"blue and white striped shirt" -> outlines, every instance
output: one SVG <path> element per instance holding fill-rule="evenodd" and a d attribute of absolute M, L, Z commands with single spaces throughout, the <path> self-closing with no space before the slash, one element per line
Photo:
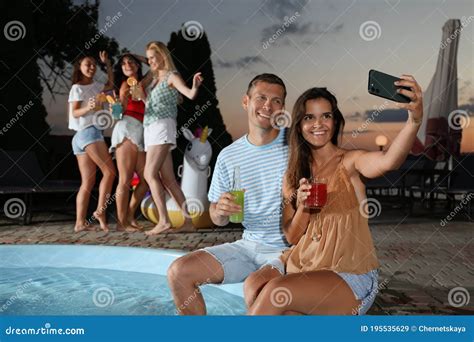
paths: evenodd
<path fill-rule="evenodd" d="M 285 130 L 281 130 L 277 138 L 268 144 L 260 146 L 253 145 L 249 141 L 247 135 L 243 136 L 221 151 L 217 159 L 208 196 L 210 203 L 217 203 L 222 193 L 232 191 L 234 167 L 240 166 L 241 186 L 245 189 L 244 208 L 244 219 L 243 223 L 244 229 L 243 238 L 252 241 L 276 247 L 283 247 L 288 246 L 281 227 L 282 179 L 287 167 L 288 153 L 288 147 L 285 141 Z"/>

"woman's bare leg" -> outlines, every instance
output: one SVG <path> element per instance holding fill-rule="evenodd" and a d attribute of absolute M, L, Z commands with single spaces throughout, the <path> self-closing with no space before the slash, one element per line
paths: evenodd
<path fill-rule="evenodd" d="M 255 301 L 258 295 L 263 288 L 269 281 L 282 275 L 277 269 L 270 266 L 266 266 L 251 274 L 245 279 L 244 286 L 244 297 L 247 308 L 251 307 Z"/>
<path fill-rule="evenodd" d="M 281 315 L 289 313 L 298 313 L 310 315 L 349 315 L 360 306 L 360 301 L 356 299 L 351 289 L 344 280 L 335 273 L 331 271 L 312 271 L 314 272 L 295 273 L 275 278 L 266 284 L 249 310 L 249 314 L 254 315 Z"/>
<path fill-rule="evenodd" d="M 93 188 L 95 183 L 96 171 L 97 166 L 87 154 L 77 155 L 78 164 L 81 177 L 81 185 L 77 194 L 76 199 L 76 221 L 74 231 L 79 232 L 85 230 L 89 224 L 86 221 L 87 210 L 90 199 L 91 192 Z"/>
<path fill-rule="evenodd" d="M 125 139 L 121 144 L 117 146 L 115 153 L 119 177 L 115 197 L 117 208 L 117 231 L 135 231 L 128 220 L 128 203 L 130 195 L 130 184 L 137 161 L 138 153 L 138 149 L 136 145 L 128 139 Z"/>
<path fill-rule="evenodd" d="M 94 217 L 99 221 L 101 229 L 106 232 L 108 232 L 109 228 L 106 221 L 106 207 L 112 203 L 107 203 L 111 195 L 111 192 L 114 179 L 116 175 L 116 171 L 106 145 L 104 141 L 99 141 L 88 145 L 85 149 L 87 154 L 99 168 L 101 171 L 103 176 L 99 186 L 99 196 L 97 209 L 94 213 Z"/>
<path fill-rule="evenodd" d="M 174 174 L 172 156 L 171 152 L 169 152 L 164 162 L 163 166 L 161 170 L 161 177 L 163 184 L 166 188 L 170 194 L 175 200 L 181 209 L 185 219 L 184 225 L 180 227 L 179 231 L 182 232 L 195 231 L 190 214 L 186 205 L 186 199 L 179 184 L 178 183 Z"/>
<path fill-rule="evenodd" d="M 157 208 L 159 219 L 157 225 L 151 230 L 146 233 L 148 235 L 154 235 L 165 231 L 171 227 L 171 226 L 166 206 L 166 196 L 165 198 L 166 191 L 162 184 L 159 174 L 170 148 L 169 143 L 164 145 L 156 145 L 150 146 L 146 154 L 146 161 L 144 174 L 146 182 L 147 182 L 150 188 L 154 202 Z"/>

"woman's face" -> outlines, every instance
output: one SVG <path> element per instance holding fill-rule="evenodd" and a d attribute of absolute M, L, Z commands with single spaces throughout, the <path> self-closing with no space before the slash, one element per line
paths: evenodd
<path fill-rule="evenodd" d="M 95 74 L 96 70 L 96 62 L 93 58 L 87 57 L 83 59 L 80 64 L 80 70 L 83 75 L 88 78 L 93 78 Z"/>
<path fill-rule="evenodd" d="M 304 139 L 314 147 L 321 147 L 330 142 L 335 130 L 335 122 L 331 104 L 329 101 L 323 98 L 319 98 L 317 99 L 313 99 L 306 101 L 305 108 L 305 113 L 301 122 L 300 123 L 300 128 Z"/>
<path fill-rule="evenodd" d="M 136 78 L 139 66 L 138 66 L 134 60 L 128 57 L 124 57 L 122 61 L 122 70 L 124 75 L 128 77 L 132 77 L 132 76 Z"/>
<path fill-rule="evenodd" d="M 156 72 L 157 71 L 161 69 L 162 69 L 163 61 L 163 60 L 162 56 L 152 49 L 150 49 L 146 51 L 146 54 L 150 68 L 151 70 Z"/>

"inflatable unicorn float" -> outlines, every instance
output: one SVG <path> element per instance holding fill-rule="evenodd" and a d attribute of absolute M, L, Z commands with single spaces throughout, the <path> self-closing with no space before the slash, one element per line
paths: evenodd
<path fill-rule="evenodd" d="M 207 138 L 213 131 L 206 126 L 198 135 L 197 137 L 187 128 L 182 129 L 183 136 L 189 141 L 184 154 L 183 164 L 178 167 L 178 175 L 181 179 L 181 188 L 186 199 L 186 204 L 192 220 L 194 227 L 198 228 L 209 227 L 213 225 L 209 214 L 209 202 L 207 198 L 207 187 L 208 179 L 211 173 L 211 169 L 209 165 L 212 155 L 212 148 Z M 179 206 L 172 197 L 166 194 L 166 205 L 171 224 L 173 228 L 179 228 L 184 224 L 185 218 Z M 142 200 L 141 207 L 141 211 L 145 218 L 156 224 L 159 218 L 152 196 L 149 194 Z"/>

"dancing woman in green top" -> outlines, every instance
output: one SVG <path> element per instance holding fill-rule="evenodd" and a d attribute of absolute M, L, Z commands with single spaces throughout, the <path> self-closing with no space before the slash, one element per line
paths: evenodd
<path fill-rule="evenodd" d="M 200 72 L 194 75 L 192 88 L 188 88 L 184 81 L 178 73 L 166 46 L 160 42 L 150 42 L 146 49 L 146 54 L 151 71 L 154 75 L 155 80 L 148 92 L 144 120 L 144 138 L 146 157 L 144 176 L 148 184 L 159 215 L 159 221 L 153 229 L 147 232 L 147 235 L 156 235 L 172 227 L 170 222 L 166 207 L 165 194 L 166 189 L 178 203 L 182 209 L 186 220 L 180 230 L 188 230 L 194 228 L 185 204 L 185 197 L 174 175 L 171 151 L 176 147 L 176 128 L 177 106 L 180 93 L 190 99 L 194 99 L 203 80 Z"/>

